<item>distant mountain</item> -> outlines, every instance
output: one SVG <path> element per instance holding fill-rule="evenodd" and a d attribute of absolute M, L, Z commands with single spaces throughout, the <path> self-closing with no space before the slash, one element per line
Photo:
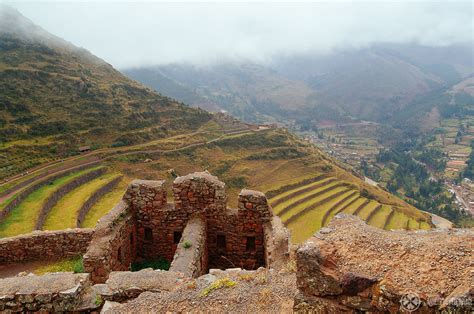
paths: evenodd
<path fill-rule="evenodd" d="M 225 63 L 212 66 L 199 66 L 188 64 L 172 64 L 163 66 L 129 69 L 122 71 L 127 75 L 141 82 L 150 87 L 161 91 L 166 95 L 205 109 L 215 111 L 225 110 L 237 117 L 251 122 L 272 120 L 278 117 L 278 113 L 285 114 L 286 110 L 303 106 L 313 91 L 304 83 L 286 78 L 270 68 L 252 63 Z"/>
<path fill-rule="evenodd" d="M 151 137 L 162 136 L 176 130 L 194 129 L 211 118 L 209 114 L 201 110 L 192 109 L 169 98 L 163 96 L 124 76 L 110 65 L 90 53 L 46 32 L 12 8 L 2 6 L 0 13 L 0 141 L 28 140 L 39 137 L 68 135 L 68 142 L 96 144 L 123 142 L 138 142 Z"/>
<path fill-rule="evenodd" d="M 270 64 L 262 65 L 243 63 L 227 63 L 200 67 L 187 64 L 176 64 L 123 70 L 126 74 L 141 82 L 170 96 L 207 109 L 224 109 L 245 120 L 288 119 L 342 120 L 348 118 L 372 120 L 383 122 L 389 121 L 401 110 L 408 106 L 419 97 L 454 84 L 473 73 L 472 56 L 473 50 L 471 45 L 461 45 L 446 47 L 427 47 L 411 44 L 400 45 L 390 44 L 381 44 L 364 49 L 342 50 L 326 55 L 304 55 L 276 58 Z M 174 83 L 170 87 L 168 81 Z"/>
<path fill-rule="evenodd" d="M 417 132 L 430 130 L 438 126 L 441 119 L 447 119 L 456 117 L 461 118 L 470 116 L 474 118 L 474 76 L 470 76 L 447 86 L 443 86 L 428 93 L 421 95 L 414 99 L 411 103 L 395 113 L 390 122 L 394 125 Z"/>

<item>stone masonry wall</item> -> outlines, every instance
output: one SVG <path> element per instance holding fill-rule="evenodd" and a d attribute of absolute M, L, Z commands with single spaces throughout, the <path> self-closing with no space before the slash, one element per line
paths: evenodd
<path fill-rule="evenodd" d="M 91 244 L 84 258 L 85 270 L 90 271 L 94 282 L 104 282 L 111 271 L 127 270 L 131 262 L 164 258 L 171 262 L 175 257 L 179 243 L 184 241 L 182 235 L 187 224 L 196 216 L 203 220 L 205 235 L 201 237 L 202 230 L 192 239 L 184 239 L 197 242 L 199 249 L 186 273 L 194 275 L 203 273 L 209 268 L 228 268 L 239 267 L 247 269 L 256 269 L 265 265 L 274 247 L 281 247 L 281 243 L 274 243 L 276 238 L 273 233 L 273 215 L 264 194 L 256 191 L 244 190 L 239 195 L 239 209 L 231 209 L 226 206 L 225 184 L 207 172 L 200 172 L 177 178 L 173 183 L 174 205 L 167 202 L 164 181 L 134 180 L 129 186 L 121 203 L 99 222 Z M 269 248 L 265 248 L 266 243 L 270 243 Z M 178 254 L 183 251 L 179 247 Z"/>
<path fill-rule="evenodd" d="M 81 312 L 82 302 L 84 294 L 91 285 L 88 274 L 58 273 L 51 273 L 41 276 L 31 275 L 20 277 L 13 277 L 0 279 L 0 312 L 11 313 L 44 312 Z"/>
<path fill-rule="evenodd" d="M 206 223 L 204 217 L 194 217 L 189 220 L 184 230 L 180 241 L 177 247 L 173 260 L 171 264 L 170 271 L 178 272 L 184 274 L 185 277 L 196 278 L 206 273 L 208 268 L 207 236 Z"/>
<path fill-rule="evenodd" d="M 171 204 L 167 204 L 167 199 L 163 181 L 134 180 L 130 185 L 124 197 L 124 198 L 130 205 L 135 216 L 137 228 L 137 259 L 144 259 L 148 260 L 162 257 L 171 262 L 179 240 L 175 241 L 175 233 L 182 234 L 190 213 L 183 211 L 175 210 Z"/>
<path fill-rule="evenodd" d="M 36 231 L 32 233 L 8 238 L 0 239 L 0 264 L 6 264 L 31 261 L 40 260 L 56 259 L 68 257 L 74 257 L 85 253 L 92 237 L 93 229 L 69 229 L 58 231 Z"/>
<path fill-rule="evenodd" d="M 83 260 L 85 271 L 91 273 L 91 279 L 95 282 L 105 282 L 108 276 L 111 271 L 125 270 L 129 270 L 131 263 L 135 260 L 136 252 L 136 228 L 134 219 L 127 204 L 122 201 L 105 216 L 100 220 L 98 224 L 90 245 L 88 248 Z"/>
<path fill-rule="evenodd" d="M 269 221 L 272 214 L 264 194 L 256 191 L 243 190 L 239 196 L 239 209 L 229 209 L 226 205 L 227 197 L 225 191 L 225 184 L 206 172 L 199 172 L 180 177 L 174 181 L 173 188 L 176 209 L 190 213 L 200 213 L 206 216 L 207 228 L 209 263 L 209 268 L 225 268 L 240 267 L 248 269 L 256 269 L 261 266 L 265 266 L 265 256 L 263 224 Z"/>

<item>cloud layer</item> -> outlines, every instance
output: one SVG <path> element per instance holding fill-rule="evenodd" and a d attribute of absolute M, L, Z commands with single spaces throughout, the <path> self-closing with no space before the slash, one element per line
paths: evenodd
<path fill-rule="evenodd" d="M 102 2 L 98 3 L 78 2 L 5 2 L 16 8 L 23 14 L 50 32 L 88 50 L 120 68 L 134 66 L 175 62 L 207 63 L 228 59 L 248 59 L 262 63 L 277 55 L 287 55 L 310 52 L 323 54 L 338 48 L 362 47 L 378 42 L 404 43 L 409 42 L 438 46 L 470 41 L 473 37 L 473 10 L 471 2 L 437 2 L 401 1 L 397 2 L 327 2 L 293 4 L 289 3 L 162 3 Z"/>

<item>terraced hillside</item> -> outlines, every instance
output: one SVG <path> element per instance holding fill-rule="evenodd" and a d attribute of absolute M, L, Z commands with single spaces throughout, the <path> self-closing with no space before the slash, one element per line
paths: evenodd
<path fill-rule="evenodd" d="M 1 5 L 0 12 L 0 179 L 6 178 L 45 163 L 59 160 L 79 153 L 79 147 L 86 146 L 93 148 L 126 146 L 197 129 L 211 118 L 207 112 L 191 108 L 183 104 L 161 95 L 126 77 L 107 63 L 81 48 L 75 47 L 70 43 L 47 32 L 23 16 L 18 11 Z"/>
<path fill-rule="evenodd" d="M 283 222 L 292 231 L 292 240 L 297 243 L 305 240 L 316 231 L 327 225 L 331 218 L 340 213 L 344 213 L 356 215 L 376 227 L 387 229 L 404 229 L 411 230 L 431 228 L 429 221 L 426 221 L 426 217 L 415 212 L 409 212 L 396 206 L 388 205 L 361 195 L 357 186 L 336 178 L 322 174 L 310 179 L 299 182 L 267 193 L 271 197 L 270 202 L 275 213 L 280 216 Z"/>
<path fill-rule="evenodd" d="M 0 237 L 16 235 L 38 229 L 52 230 L 76 227 L 91 227 L 120 200 L 127 185 L 133 178 L 155 179 L 166 179 L 169 190 L 175 176 L 206 169 L 226 182 L 229 195 L 229 205 L 235 208 L 238 194 L 243 187 L 266 191 L 274 209 L 292 231 L 294 241 L 301 241 L 329 222 L 332 217 L 339 212 L 355 213 L 378 227 L 389 229 L 407 228 L 411 229 L 430 228 L 430 217 L 420 212 L 389 193 L 367 184 L 323 154 L 318 149 L 283 129 L 273 129 L 261 131 L 243 130 L 236 132 L 226 132 L 226 126 L 217 120 L 208 123 L 197 132 L 172 137 L 132 146 L 94 151 L 84 155 L 79 160 L 73 157 L 55 165 L 51 165 L 8 183 L 9 188 L 3 190 L 8 196 L 0 200 L 0 208 L 4 208 L 19 196 L 25 194 L 9 213 L 0 221 Z M 99 173 L 78 184 L 70 184 L 76 179 L 99 169 Z M 101 191 L 113 181 L 113 185 Z M 38 223 L 41 212 L 43 219 Z"/>
<path fill-rule="evenodd" d="M 71 172 L 67 171 L 41 180 L 20 191 L 7 200 L 0 204 L 0 208 L 3 218 L 0 222 L 0 237 L 12 236 L 30 232 L 34 230 L 56 230 L 76 227 L 79 214 L 82 210 L 83 216 L 88 217 L 99 200 L 106 197 L 108 193 L 113 193 L 118 183 L 116 178 L 122 178 L 117 173 L 113 173 L 103 166 L 93 166 Z M 93 194 L 104 186 L 108 187 L 96 199 L 89 200 Z M 109 210 L 118 200 L 115 198 L 105 203 Z M 83 210 L 83 205 L 87 202 L 91 204 Z M 116 181 L 113 186 L 108 183 Z"/>
<path fill-rule="evenodd" d="M 120 200 L 128 182 L 135 178 L 155 180 L 166 179 L 168 190 L 175 176 L 206 170 L 217 176 L 227 184 L 230 207 L 237 207 L 237 196 L 242 188 L 286 193 L 274 208 L 281 209 L 281 216 L 295 232 L 305 228 L 305 233 L 294 236 L 299 241 L 328 221 L 332 215 L 356 197 L 359 192 L 371 201 L 361 207 L 366 199 L 360 198 L 347 208 L 376 221 L 381 225 L 388 221 L 386 227 L 417 228 L 427 226 L 406 221 L 405 215 L 419 221 L 429 221 L 430 217 L 383 190 L 365 183 L 359 176 L 327 156 L 314 146 L 283 129 L 273 128 L 259 129 L 223 115 L 212 115 L 201 110 L 193 109 L 162 96 L 125 77 L 106 63 L 87 52 L 47 33 L 17 13 L 10 13 L 0 16 L 0 89 L 6 93 L 0 93 L 0 178 L 5 180 L 0 186 L 0 237 L 12 236 L 38 229 L 59 229 L 75 227 L 91 227 Z M 329 214 L 321 213 L 321 207 L 335 207 Z M 79 155 L 78 147 L 87 144 L 87 150 Z M 23 28 L 15 29 L 17 23 L 25 24 Z"/>

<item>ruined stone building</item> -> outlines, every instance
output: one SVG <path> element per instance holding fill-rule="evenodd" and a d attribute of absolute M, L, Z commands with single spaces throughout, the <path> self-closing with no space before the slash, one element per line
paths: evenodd
<path fill-rule="evenodd" d="M 289 234 L 278 217 L 274 216 L 264 194 L 256 191 L 242 190 L 238 197 L 238 209 L 228 208 L 224 183 L 205 171 L 177 178 L 172 185 L 173 201 L 168 201 L 164 181 L 134 180 L 129 186 L 121 202 L 99 221 L 95 229 L 72 229 L 57 231 L 40 231 L 15 237 L 0 239 L 0 266 L 9 266 L 17 263 L 83 256 L 84 273 L 53 273 L 40 276 L 32 275 L 0 279 L 0 312 L 53 311 L 92 312 L 112 303 L 120 311 L 128 313 L 150 309 L 156 304 L 168 312 L 171 306 L 182 306 L 176 299 L 187 302 L 185 308 L 176 308 L 177 312 L 203 312 L 209 299 L 203 298 L 201 293 L 208 291 L 214 283 L 236 280 L 227 291 L 234 294 L 231 298 L 222 292 L 225 302 L 212 304 L 225 312 L 227 303 L 235 302 L 233 309 L 246 311 L 247 307 L 260 310 L 262 298 L 273 291 L 287 298 L 267 298 L 267 306 L 275 312 L 280 304 L 297 313 L 396 313 L 411 310 L 421 313 L 471 313 L 474 293 L 472 281 L 472 252 L 474 248 L 474 229 L 462 229 L 423 231 L 388 231 L 369 226 L 357 217 L 339 214 L 327 226 L 290 252 Z M 172 263 L 168 271 L 146 269 L 132 273 L 129 268 L 133 262 L 150 261 L 163 257 Z M 234 295 L 237 289 L 244 297 Z"/>
<path fill-rule="evenodd" d="M 104 282 L 111 270 L 128 270 L 132 262 L 144 260 L 154 260 L 160 257 L 172 261 L 172 270 L 179 266 L 179 270 L 194 277 L 204 274 L 211 268 L 223 269 L 237 267 L 245 269 L 254 269 L 274 263 L 273 253 L 283 255 L 278 260 L 284 259 L 288 251 L 289 236 L 278 217 L 274 217 L 263 193 L 249 190 L 242 190 L 239 196 L 237 209 L 228 208 L 225 184 L 205 171 L 177 178 L 172 187 L 174 202 L 167 202 L 167 196 L 163 181 L 152 181 L 136 180 L 131 183 L 122 201 L 109 215 L 102 219 L 98 226 L 84 259 L 85 268 L 92 274 L 93 281 Z"/>

